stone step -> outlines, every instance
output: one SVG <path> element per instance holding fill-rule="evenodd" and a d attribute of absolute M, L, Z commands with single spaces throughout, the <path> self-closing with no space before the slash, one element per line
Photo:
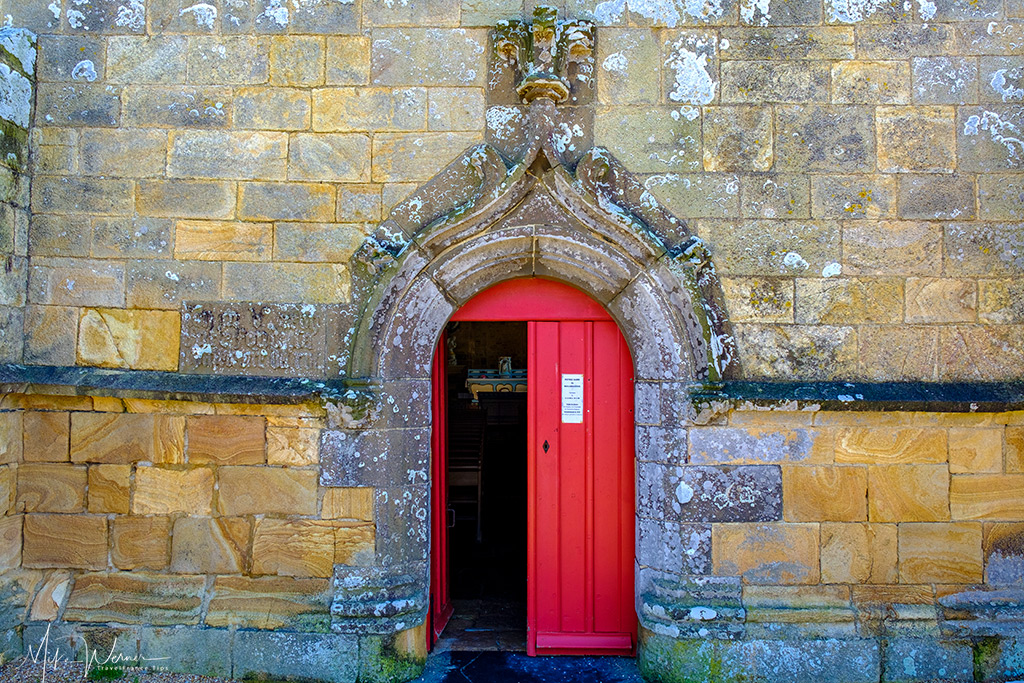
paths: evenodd
<path fill-rule="evenodd" d="M 332 604 L 331 613 L 333 617 L 392 617 L 419 611 L 425 607 L 425 601 L 417 596 L 409 596 L 380 601 L 336 601 Z"/>
<path fill-rule="evenodd" d="M 701 578 L 696 577 L 679 581 L 660 578 L 652 580 L 652 587 L 656 603 L 672 603 L 677 605 L 694 607 L 707 606 L 715 608 L 742 607 L 742 589 L 737 577 L 711 577 Z"/>
<path fill-rule="evenodd" d="M 651 619 L 665 623 L 677 625 L 687 623 L 706 623 L 710 622 L 719 623 L 731 622 L 742 623 L 745 619 L 746 611 L 743 607 L 735 606 L 725 606 L 693 605 L 661 600 L 650 594 L 642 595 L 641 609 L 642 615 Z"/>

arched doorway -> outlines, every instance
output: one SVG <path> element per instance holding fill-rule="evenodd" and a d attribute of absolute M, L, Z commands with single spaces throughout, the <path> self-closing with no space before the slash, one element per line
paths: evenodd
<path fill-rule="evenodd" d="M 473 297 L 452 316 L 452 321 L 525 321 L 527 328 L 527 388 L 526 491 L 527 523 L 526 590 L 527 650 L 529 654 L 631 654 L 635 651 L 637 621 L 634 606 L 634 416 L 633 363 L 623 335 L 606 309 L 581 291 L 552 280 L 530 278 L 504 281 Z M 431 635 L 437 637 L 450 615 L 447 527 L 448 506 L 445 372 L 446 355 L 442 340 L 435 355 L 433 374 L 434 417 L 432 447 L 432 538 Z"/>

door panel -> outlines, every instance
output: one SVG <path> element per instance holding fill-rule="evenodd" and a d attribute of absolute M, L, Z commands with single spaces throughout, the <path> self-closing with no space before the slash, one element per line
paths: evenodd
<path fill-rule="evenodd" d="M 432 534 L 430 616 L 430 626 L 427 630 L 428 649 L 432 648 L 454 611 L 451 601 L 448 565 L 449 557 L 447 516 L 447 405 L 446 334 L 442 334 L 435 353 L 432 372 L 432 427 L 431 438 L 432 460 Z"/>
<path fill-rule="evenodd" d="M 633 601 L 633 569 L 634 509 L 632 365 L 624 340 L 613 321 L 529 322 L 529 390 L 531 490 L 530 594 L 532 609 L 528 645 L 529 653 L 632 653 L 635 644 L 636 622 Z M 562 423 L 562 374 L 583 374 L 583 423 Z"/>

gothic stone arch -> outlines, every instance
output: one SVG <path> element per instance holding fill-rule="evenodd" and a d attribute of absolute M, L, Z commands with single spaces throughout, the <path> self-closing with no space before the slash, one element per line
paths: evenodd
<path fill-rule="evenodd" d="M 571 284 L 603 304 L 616 320 L 630 348 L 635 365 L 637 449 L 653 448 L 667 426 L 683 426 L 690 393 L 714 391 L 719 381 L 735 373 L 738 363 L 723 311 L 721 291 L 715 269 L 700 238 L 690 234 L 684 221 L 669 214 L 621 164 L 599 146 L 569 155 L 559 132 L 563 119 L 556 107 L 558 78 L 519 89 L 528 106 L 515 134 L 526 142 L 519 157 L 511 160 L 486 143 L 468 150 L 402 202 L 360 247 L 352 264 L 356 300 L 365 302 L 348 336 L 349 377 L 358 379 L 346 405 L 336 413 L 335 429 L 325 432 L 321 448 L 322 484 L 329 486 L 376 486 L 378 569 L 338 568 L 334 613 L 344 631 L 394 632 L 422 623 L 427 607 L 429 544 L 430 376 L 435 345 L 446 322 L 461 305 L 490 286 L 512 278 L 543 277 Z M 642 501 L 637 516 L 660 520 L 660 511 L 642 509 Z M 637 561 L 647 565 L 646 551 L 640 542 Z"/>

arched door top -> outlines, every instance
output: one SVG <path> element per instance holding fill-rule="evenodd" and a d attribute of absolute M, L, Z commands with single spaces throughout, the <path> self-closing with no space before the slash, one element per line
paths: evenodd
<path fill-rule="evenodd" d="M 478 294 L 460 308 L 452 317 L 451 321 L 562 321 L 573 320 L 614 321 L 608 312 L 596 301 L 580 290 L 553 280 L 538 278 L 525 278 L 501 282 Z"/>

